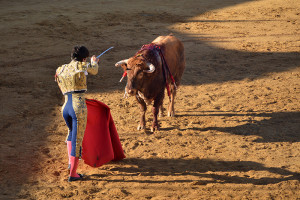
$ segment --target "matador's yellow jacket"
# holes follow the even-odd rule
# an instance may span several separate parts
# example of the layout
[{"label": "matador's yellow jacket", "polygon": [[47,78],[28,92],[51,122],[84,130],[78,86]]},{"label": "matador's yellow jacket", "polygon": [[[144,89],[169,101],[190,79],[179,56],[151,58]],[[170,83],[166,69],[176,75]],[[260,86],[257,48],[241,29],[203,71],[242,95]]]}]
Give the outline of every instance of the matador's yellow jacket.
[{"label": "matador's yellow jacket", "polygon": [[98,72],[98,66],[97,62],[95,62],[91,64],[87,62],[81,62],[73,60],[68,64],[66,64],[59,67],[56,71],[56,80],[62,93],[65,94],[69,92],[80,91],[87,91],[86,75],[89,73],[95,76]]}]

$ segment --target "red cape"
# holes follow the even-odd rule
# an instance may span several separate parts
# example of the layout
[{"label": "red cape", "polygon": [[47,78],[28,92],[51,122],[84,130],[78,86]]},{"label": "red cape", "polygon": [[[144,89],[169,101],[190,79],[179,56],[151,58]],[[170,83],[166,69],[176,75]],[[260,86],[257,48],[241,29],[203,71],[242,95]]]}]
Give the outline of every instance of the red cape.
[{"label": "red cape", "polygon": [[84,161],[84,163],[92,167],[99,167],[104,164],[110,161],[115,161],[123,159],[125,157],[115,125],[108,106],[101,102],[96,100],[90,99],[86,99],[86,103],[88,112],[87,119],[87,124],[83,140],[82,147],[82,158]]}]

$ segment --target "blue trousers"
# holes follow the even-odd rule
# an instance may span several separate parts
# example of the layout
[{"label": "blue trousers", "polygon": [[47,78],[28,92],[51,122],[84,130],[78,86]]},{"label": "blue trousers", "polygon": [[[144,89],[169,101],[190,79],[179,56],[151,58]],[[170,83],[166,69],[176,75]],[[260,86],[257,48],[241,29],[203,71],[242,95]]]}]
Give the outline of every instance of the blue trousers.
[{"label": "blue trousers", "polygon": [[71,155],[72,156],[81,158],[82,144],[87,121],[87,107],[85,101],[84,93],[68,93],[66,94],[65,95],[65,102],[62,108],[62,113],[65,121],[68,127],[68,132],[67,141],[71,141],[72,146]]}]

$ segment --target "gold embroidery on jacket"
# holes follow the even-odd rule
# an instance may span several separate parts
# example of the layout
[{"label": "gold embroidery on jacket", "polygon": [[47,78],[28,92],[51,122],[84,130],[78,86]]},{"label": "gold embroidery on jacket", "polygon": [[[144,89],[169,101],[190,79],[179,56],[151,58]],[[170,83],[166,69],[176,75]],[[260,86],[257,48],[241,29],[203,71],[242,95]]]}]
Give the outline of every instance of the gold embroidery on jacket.
[{"label": "gold embroidery on jacket", "polygon": [[70,92],[78,91],[87,90],[86,77],[87,74],[90,73],[94,75],[98,73],[98,64],[92,66],[90,63],[84,62],[80,62],[73,60],[68,64],[66,64],[61,66],[56,70],[56,74],[57,78],[56,79],[60,89],[63,94]]},{"label": "gold embroidery on jacket", "polygon": [[84,94],[80,93],[75,93],[73,94],[72,95],[72,105],[77,118],[77,129],[76,148],[76,157],[81,157],[82,141],[83,141],[84,133],[86,128],[87,118],[87,107],[85,101]]}]

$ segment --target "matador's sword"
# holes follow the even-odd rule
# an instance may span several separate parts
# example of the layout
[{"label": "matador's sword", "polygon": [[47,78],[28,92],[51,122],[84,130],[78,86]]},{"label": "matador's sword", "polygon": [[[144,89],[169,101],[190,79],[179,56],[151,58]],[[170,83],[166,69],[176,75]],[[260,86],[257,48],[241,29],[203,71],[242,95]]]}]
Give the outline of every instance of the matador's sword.
[{"label": "matador's sword", "polygon": [[115,48],[113,46],[107,49],[99,55],[96,57],[99,58],[108,51],[113,48]]}]

